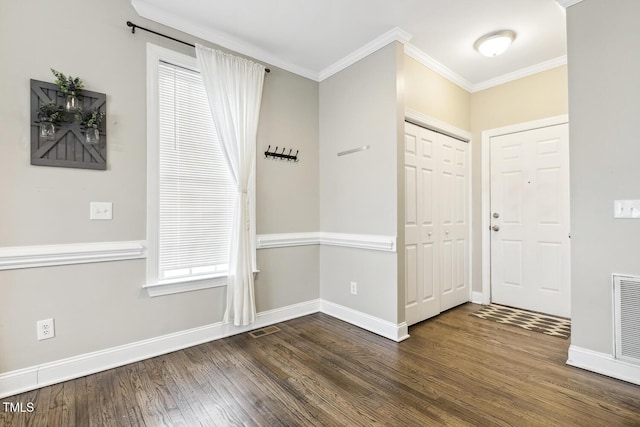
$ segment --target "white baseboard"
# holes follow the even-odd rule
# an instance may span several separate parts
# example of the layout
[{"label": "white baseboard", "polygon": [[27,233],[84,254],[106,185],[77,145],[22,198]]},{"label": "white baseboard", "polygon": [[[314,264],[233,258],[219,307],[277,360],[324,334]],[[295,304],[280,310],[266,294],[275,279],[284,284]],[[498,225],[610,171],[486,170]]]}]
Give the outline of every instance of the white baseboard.
[{"label": "white baseboard", "polygon": [[631,383],[640,385],[640,365],[618,360],[611,355],[582,348],[571,345],[569,349],[567,364],[571,366],[577,367]]},{"label": "white baseboard", "polygon": [[317,312],[321,307],[318,299],[277,309],[258,313],[256,322],[249,326],[243,327],[237,327],[230,323],[224,323],[220,322],[175,333],[64,359],[6,373],[0,375],[0,398],[21,393],[38,388],[91,374],[175,351],[270,325]]},{"label": "white baseboard", "polygon": [[220,322],[141,341],[64,359],[6,373],[0,375],[0,398],[18,394],[42,387],[77,378],[204,343],[315,313],[320,311],[397,342],[408,338],[408,326],[404,322],[398,325],[340,305],[318,299],[256,314],[256,322],[249,326],[237,327],[229,323]]},{"label": "white baseboard", "polygon": [[398,342],[402,341],[409,338],[408,329],[406,322],[400,324],[396,324],[387,321],[350,308],[339,305],[325,300],[320,300],[320,311],[327,314],[344,321],[392,340]]},{"label": "white baseboard", "polygon": [[471,295],[471,302],[477,304],[484,304],[484,300],[483,293],[481,292],[477,292],[473,291]]}]

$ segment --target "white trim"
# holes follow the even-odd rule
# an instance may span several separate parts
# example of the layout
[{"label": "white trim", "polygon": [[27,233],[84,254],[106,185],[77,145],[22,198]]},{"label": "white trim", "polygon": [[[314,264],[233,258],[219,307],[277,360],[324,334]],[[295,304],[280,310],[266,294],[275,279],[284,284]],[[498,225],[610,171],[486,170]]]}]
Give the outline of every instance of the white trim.
[{"label": "white trim", "polygon": [[324,300],[320,300],[320,311],[331,316],[339,319],[394,341],[399,342],[409,338],[407,322],[396,324],[347,307]]},{"label": "white trim", "polygon": [[188,280],[151,283],[142,286],[147,290],[149,296],[154,297],[174,294],[217,287],[222,287],[227,285],[227,274],[217,277],[195,278],[189,278]]},{"label": "white trim", "polygon": [[337,246],[380,251],[387,252],[396,252],[396,236],[356,234],[321,232],[308,232],[304,233],[293,233],[263,234],[257,236],[258,245],[256,249],[263,249],[287,247],[311,245],[321,244],[319,245]]},{"label": "white trim", "polygon": [[484,304],[484,297],[482,292],[478,292],[472,291],[471,294],[471,298],[470,302],[476,304]]},{"label": "white trim", "polygon": [[[483,82],[474,84],[462,77],[427,54],[409,43],[413,36],[399,27],[395,27],[344,57],[335,63],[318,72],[282,59],[275,55],[261,48],[242,39],[214,29],[196,24],[192,21],[166,11],[143,0],[131,0],[131,4],[140,16],[210,42],[249,57],[312,80],[319,82],[346,68],[388,44],[393,41],[397,41],[405,45],[405,53],[438,74],[467,91],[471,93],[504,83],[551,68],[547,63],[557,60],[546,61],[540,64]],[[567,7],[577,3],[582,0],[555,0],[563,7]]]},{"label": "white trim", "polygon": [[630,363],[616,359],[611,355],[590,350],[572,345],[569,348],[567,364],[573,366],[625,381],[635,384],[640,385],[640,365]]},{"label": "white trim", "polygon": [[413,36],[405,31],[398,27],[395,27],[346,56],[338,61],[319,72],[319,82],[324,80],[375,52],[392,42],[397,41],[406,45]]},{"label": "white trim", "polygon": [[532,75],[558,67],[567,64],[567,57],[566,55],[555,58],[512,72],[484,81],[476,83],[471,82],[456,73],[408,42],[405,46],[405,54],[446,79],[470,93],[473,93],[497,86]]},{"label": "white trim", "polygon": [[249,326],[237,327],[230,323],[224,323],[220,322],[141,341],[68,358],[6,373],[0,375],[0,398],[6,397],[49,385],[69,380],[175,351],[270,325],[314,313],[319,311],[320,303],[318,299],[277,309],[258,313],[256,322]]},{"label": "white trim", "polygon": [[497,86],[548,70],[567,64],[567,56],[565,55],[549,60],[512,72],[473,85],[472,90],[469,92],[473,93]]},{"label": "white trim", "polygon": [[146,241],[120,241],[118,242],[104,242],[82,243],[34,246],[0,247],[0,270],[5,270],[76,264],[138,259],[146,258]]},{"label": "white trim", "polygon": [[410,122],[429,129],[437,131],[458,139],[468,142],[470,142],[472,138],[472,134],[470,132],[463,130],[431,116],[422,113],[412,109],[406,109],[405,114],[405,119]]},{"label": "white trim", "polygon": [[474,92],[474,84],[469,81],[434,59],[423,51],[411,44],[405,44],[405,54],[414,59],[426,67],[465,90],[469,92]]},{"label": "white trim", "polygon": [[191,21],[152,5],[145,1],[139,0],[132,0],[131,3],[138,14],[142,17],[181,31],[194,36],[211,42],[220,46],[271,65],[318,82],[318,73],[314,71],[283,60],[276,56],[256,46],[241,39],[219,31],[214,30],[210,27],[198,25]]},{"label": "white trim", "polygon": [[263,249],[287,247],[313,245],[320,244],[320,232],[307,232],[305,233],[289,233],[267,234],[261,234],[257,236],[257,249]]},{"label": "white trim", "polygon": [[566,9],[567,8],[578,3],[579,3],[584,0],[556,0],[557,3],[562,7]]},{"label": "white trim", "polygon": [[397,342],[403,341],[409,337],[407,324],[404,322],[397,324],[345,307],[323,300],[317,299],[259,313],[255,322],[249,326],[237,327],[230,323],[219,322],[204,326],[80,355],[0,374],[0,399],[39,388],[103,371],[201,344],[315,313],[319,311]]},{"label": "white trim", "polygon": [[481,135],[481,160],[482,182],[482,196],[481,207],[482,221],[481,225],[482,235],[482,304],[490,304],[491,288],[490,282],[491,280],[490,271],[491,265],[490,248],[490,232],[489,228],[491,223],[490,214],[491,203],[490,202],[490,185],[491,181],[490,168],[490,144],[491,138],[498,136],[556,125],[568,123],[569,118],[567,114],[553,117],[483,131]]},{"label": "white trim", "polygon": [[322,245],[346,247],[352,248],[372,250],[387,252],[396,252],[396,236],[390,236],[355,234],[336,233],[320,232],[320,244]]}]

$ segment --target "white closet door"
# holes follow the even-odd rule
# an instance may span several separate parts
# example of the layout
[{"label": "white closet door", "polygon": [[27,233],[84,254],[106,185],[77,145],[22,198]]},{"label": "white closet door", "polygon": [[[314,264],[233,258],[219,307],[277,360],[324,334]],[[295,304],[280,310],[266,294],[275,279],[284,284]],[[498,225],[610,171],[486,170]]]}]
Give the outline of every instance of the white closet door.
[{"label": "white closet door", "polygon": [[405,163],[405,274],[406,321],[410,325],[436,315],[440,313],[438,254],[436,250],[436,235],[435,225],[436,207],[434,203],[437,196],[435,192],[436,164],[434,157],[437,148],[436,133],[406,122],[404,139]]},{"label": "white closet door", "polygon": [[406,322],[410,325],[434,316],[446,310],[469,300],[469,214],[468,209],[469,175],[468,144],[458,140],[406,122],[405,129],[405,269]]},{"label": "white closet door", "polygon": [[470,293],[469,282],[470,259],[469,254],[469,214],[468,210],[469,186],[468,144],[448,136],[439,134],[440,160],[440,170],[438,184],[440,192],[440,211],[438,227],[440,231],[441,275],[441,312],[468,301]]}]

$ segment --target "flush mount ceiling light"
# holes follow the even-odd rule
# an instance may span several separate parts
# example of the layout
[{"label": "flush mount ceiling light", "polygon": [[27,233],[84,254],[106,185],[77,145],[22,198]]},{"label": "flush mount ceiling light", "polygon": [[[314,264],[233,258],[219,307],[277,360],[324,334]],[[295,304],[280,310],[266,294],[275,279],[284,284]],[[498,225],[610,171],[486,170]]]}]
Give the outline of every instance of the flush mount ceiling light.
[{"label": "flush mount ceiling light", "polygon": [[481,37],[474,43],[474,48],[483,55],[489,57],[494,57],[504,53],[516,37],[516,33],[511,30],[502,30],[498,31],[492,32]]}]

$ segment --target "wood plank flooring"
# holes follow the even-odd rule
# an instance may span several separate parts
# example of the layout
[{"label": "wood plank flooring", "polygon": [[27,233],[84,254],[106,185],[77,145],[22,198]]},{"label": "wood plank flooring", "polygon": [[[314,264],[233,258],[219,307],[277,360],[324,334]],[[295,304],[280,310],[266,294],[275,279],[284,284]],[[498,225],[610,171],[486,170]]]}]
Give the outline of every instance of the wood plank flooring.
[{"label": "wood plank flooring", "polygon": [[33,403],[35,410],[30,413],[10,413],[0,406],[0,426],[217,426],[236,425],[259,426],[413,426],[446,425],[465,426],[640,426],[640,387],[565,365],[569,341],[469,316],[478,306],[467,304],[410,328],[411,338],[402,343],[396,343],[320,313],[278,324],[281,331],[258,338],[243,334],[0,400],[6,402]]}]

